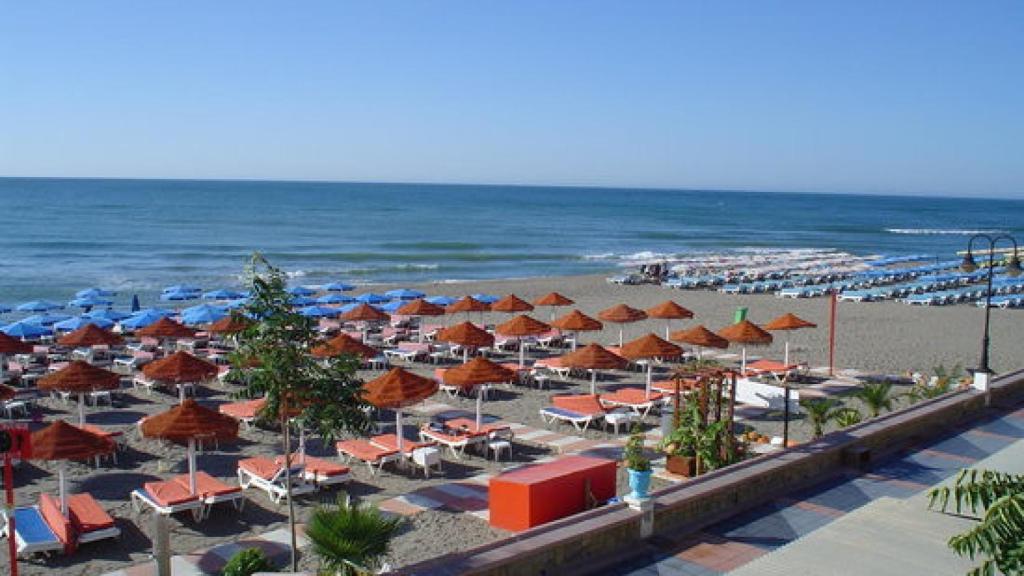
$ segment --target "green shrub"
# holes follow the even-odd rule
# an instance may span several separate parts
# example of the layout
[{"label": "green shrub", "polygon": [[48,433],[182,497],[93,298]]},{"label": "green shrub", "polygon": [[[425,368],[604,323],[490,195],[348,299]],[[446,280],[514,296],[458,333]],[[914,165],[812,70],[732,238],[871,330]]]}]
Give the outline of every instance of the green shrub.
[{"label": "green shrub", "polygon": [[255,573],[260,572],[277,572],[276,568],[269,560],[261,549],[257,548],[252,548],[241,550],[232,557],[225,566],[222,572],[222,576],[250,576]]}]

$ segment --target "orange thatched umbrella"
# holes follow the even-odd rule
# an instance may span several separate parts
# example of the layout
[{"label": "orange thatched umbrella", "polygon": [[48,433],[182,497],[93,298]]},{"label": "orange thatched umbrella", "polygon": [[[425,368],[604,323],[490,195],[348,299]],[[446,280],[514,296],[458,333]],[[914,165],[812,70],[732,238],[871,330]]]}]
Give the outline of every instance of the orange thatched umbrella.
[{"label": "orange thatched umbrella", "polygon": [[190,488],[192,494],[196,494],[195,475],[195,443],[197,439],[222,441],[236,438],[238,433],[238,421],[231,417],[201,406],[191,399],[189,399],[167,411],[144,419],[139,427],[143,437],[164,439],[179,443],[187,442]]},{"label": "orange thatched umbrella", "polygon": [[207,331],[216,334],[233,334],[241,332],[247,329],[252,325],[253,322],[242,316],[234,315],[222,317],[208,326]]},{"label": "orange thatched umbrella", "polygon": [[195,331],[167,317],[162,317],[157,321],[137,331],[136,335],[141,336],[169,339],[174,338],[191,338],[195,336]]},{"label": "orange thatched umbrella", "polygon": [[652,368],[653,362],[649,361],[655,358],[676,357],[682,354],[682,348],[663,339],[653,334],[648,334],[622,345],[620,352],[624,357],[632,360],[647,359],[645,393],[645,397],[649,397],[650,392]]},{"label": "orange thatched umbrella", "polygon": [[388,321],[390,317],[388,314],[366,303],[363,303],[341,315],[340,319],[347,321],[360,322],[381,322]]},{"label": "orange thatched umbrella", "polygon": [[591,394],[596,394],[596,378],[598,370],[605,370],[622,369],[628,365],[628,361],[597,344],[592,344],[560,357],[561,365],[568,368],[585,369],[591,371]]},{"label": "orange thatched umbrella", "polygon": [[702,324],[688,330],[677,331],[670,334],[670,339],[674,341],[686,343],[696,346],[698,351],[698,359],[702,358],[702,348],[711,348],[726,349],[729,345],[729,341],[709,330]]},{"label": "orange thatched umbrella", "polygon": [[[58,420],[46,427],[31,434],[32,459],[41,460],[87,460],[96,456],[112,452],[115,447],[110,439]],[[62,512],[66,517],[68,513],[67,496],[65,484],[65,467],[62,463],[58,469],[59,491]]]},{"label": "orange thatched umbrella", "polygon": [[10,336],[0,331],[0,382],[4,381],[4,372],[6,364],[6,356],[16,354],[26,354],[32,352],[33,346]]},{"label": "orange thatched umbrella", "polygon": [[418,331],[418,339],[421,343],[423,339],[422,319],[425,317],[431,317],[444,315],[445,311],[444,307],[428,302],[421,298],[412,301],[398,308],[397,314],[408,316],[412,316],[420,318],[420,328]]},{"label": "orange thatched umbrella", "polygon": [[451,343],[459,345],[463,347],[463,362],[468,361],[468,356],[469,348],[480,348],[493,346],[495,338],[492,334],[467,321],[444,329],[439,331],[436,337],[437,340]]},{"label": "orange thatched umbrella", "polygon": [[[802,319],[791,313],[787,313],[763,325],[764,329],[770,331],[790,331],[808,328],[817,328],[816,324]],[[784,364],[788,366],[789,352],[789,343],[788,336],[785,343]]]},{"label": "orange thatched umbrella", "polygon": [[146,377],[152,380],[173,383],[178,385],[181,402],[184,402],[184,388],[179,384],[192,383],[208,380],[216,376],[218,372],[217,366],[183,351],[179,351],[172,355],[152,362],[143,367],[143,372]]},{"label": "orange thatched umbrella", "polygon": [[577,350],[576,349],[579,332],[590,331],[599,331],[603,329],[603,324],[599,321],[586,315],[578,310],[574,310],[569,313],[553,321],[551,325],[561,330],[573,332],[573,351]]},{"label": "orange thatched umbrella", "polygon": [[435,380],[418,375],[401,368],[394,368],[385,374],[363,385],[365,392],[364,399],[375,406],[382,408],[391,408],[396,410],[396,430],[399,452],[403,451],[404,436],[402,422],[402,408],[415,404],[433,395],[438,390],[439,385]]},{"label": "orange thatched umbrella", "polygon": [[534,310],[534,306],[513,294],[509,294],[490,305],[491,311],[508,313],[527,312]]},{"label": "orange thatched umbrella", "polygon": [[447,314],[453,314],[462,312],[466,313],[477,312],[485,312],[490,310],[490,306],[483,302],[478,301],[470,296],[466,296],[452,304],[447,306],[445,310]]},{"label": "orange thatched umbrella", "polygon": [[598,314],[598,318],[605,321],[619,324],[619,346],[623,346],[623,324],[636,322],[646,319],[647,315],[644,311],[633,308],[625,304],[619,304],[602,311]]},{"label": "orange thatched umbrella", "polygon": [[114,346],[119,345],[124,342],[121,337],[110,332],[94,324],[90,323],[63,336],[58,340],[58,344],[71,347],[83,347],[101,345]]},{"label": "orange thatched umbrella", "polygon": [[665,339],[669,339],[671,327],[671,320],[692,318],[694,314],[693,312],[671,300],[669,300],[646,310],[649,318],[666,319]]},{"label": "orange thatched umbrella", "polygon": [[567,297],[556,292],[552,292],[533,301],[534,306],[543,306],[551,308],[551,319],[554,320],[555,316],[555,309],[559,307],[573,305],[575,302]]},{"label": "orange thatched umbrella", "polygon": [[47,375],[39,379],[36,386],[43,390],[54,390],[77,394],[79,407],[79,425],[85,424],[84,399],[85,394],[102,390],[114,390],[120,388],[120,376],[116,374],[92,365],[83,361],[73,361],[59,371]]},{"label": "orange thatched umbrella", "polygon": [[741,373],[745,374],[746,360],[746,356],[745,349],[746,345],[770,345],[773,339],[772,335],[748,320],[743,321],[724,328],[718,332],[718,335],[732,343],[737,343],[743,345],[741,363]]},{"label": "orange thatched umbrella", "polygon": [[312,349],[312,356],[319,358],[327,358],[346,354],[368,359],[378,356],[379,352],[374,348],[353,338],[347,334],[340,334],[325,343]]},{"label": "orange thatched umbrella", "polygon": [[477,357],[472,360],[457,367],[445,371],[443,375],[444,383],[460,387],[467,390],[478,388],[476,411],[476,419],[477,429],[482,423],[482,398],[483,390],[481,385],[492,383],[510,382],[516,377],[512,371],[481,357]]},{"label": "orange thatched umbrella", "polygon": [[522,339],[527,336],[532,336],[544,333],[551,330],[550,326],[527,315],[523,314],[497,326],[495,332],[504,336],[516,337],[519,341],[519,367],[525,366],[525,346]]}]

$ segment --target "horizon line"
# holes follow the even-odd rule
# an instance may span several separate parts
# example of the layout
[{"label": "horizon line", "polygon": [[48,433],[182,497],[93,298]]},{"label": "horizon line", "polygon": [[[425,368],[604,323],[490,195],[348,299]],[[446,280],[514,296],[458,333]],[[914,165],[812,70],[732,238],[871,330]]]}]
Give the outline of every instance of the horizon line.
[{"label": "horizon line", "polygon": [[141,181],[271,183],[385,185],[410,186],[506,187],[529,188],[567,188],[605,190],[623,190],[653,192],[689,192],[785,194],[798,195],[915,198],[1024,201],[1024,196],[994,196],[951,194],[941,194],[922,192],[863,192],[770,190],[751,188],[700,188],[657,186],[640,186],[585,184],[534,184],[524,183],[416,181],[304,179],[300,178],[256,178],[204,177],[191,178],[177,177],[99,176],[40,176],[6,175],[0,174],[0,180],[96,180]]}]

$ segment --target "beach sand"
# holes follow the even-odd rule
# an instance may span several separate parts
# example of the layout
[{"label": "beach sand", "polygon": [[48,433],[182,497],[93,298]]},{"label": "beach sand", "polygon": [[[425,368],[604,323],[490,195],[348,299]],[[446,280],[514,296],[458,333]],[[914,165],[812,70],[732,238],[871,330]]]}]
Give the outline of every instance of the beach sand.
[{"label": "beach sand", "polygon": [[[126,390],[113,409],[88,407],[88,422],[126,431],[130,448],[115,463],[96,468],[77,463],[67,466],[70,491],[90,491],[115,518],[123,533],[121,540],[85,545],[72,555],[21,561],[22,574],[42,574],[56,567],[68,575],[99,574],[149,560],[150,515],[134,516],[128,500],[129,492],[143,483],[185,471],[185,450],[180,446],[138,438],[133,425],[141,416],[168,409],[177,399],[158,392],[151,396]],[[896,303],[839,303],[836,363],[838,369],[854,368],[868,373],[904,374],[911,371],[930,372],[933,366],[977,363],[983,311],[973,306],[923,308]],[[728,325],[737,306],[749,307],[749,319],[760,324],[788,311],[818,324],[819,328],[791,334],[791,355],[813,367],[826,366],[829,313],[828,299],[793,300],[761,295],[734,296],[702,291],[680,291],[654,286],[620,286],[608,284],[603,277],[585,276],[411,286],[432,294],[514,293],[528,301],[555,290],[577,301],[574,307],[592,315],[620,301],[644,309],[670,298],[696,312],[694,320],[673,321],[673,330],[702,323],[714,331]],[[484,543],[508,535],[473,515],[440,509],[422,512],[410,518],[394,545],[390,563],[395,567]],[[378,503],[423,487],[462,481],[552,455],[544,449],[518,443],[512,461],[496,462],[476,456],[456,462],[445,455],[444,474],[430,479],[390,469],[372,478],[364,466],[353,466],[354,481],[344,489],[358,502]],[[177,555],[285,526],[285,507],[272,504],[263,493],[250,489],[248,503],[241,514],[229,508],[215,509],[209,519],[198,525],[189,518],[174,518],[171,545]],[[543,427],[537,412],[553,393],[586,390],[590,384],[579,381],[562,383],[552,380],[552,390],[502,389],[483,406],[488,415],[538,428]],[[198,456],[200,468],[235,483],[234,462],[247,455],[280,453],[278,432],[255,429],[241,432],[239,441]],[[1012,370],[1022,364],[1020,343],[1024,338],[1024,311],[992,310],[992,367],[998,371]],[[57,493],[56,463],[24,462],[16,472],[17,505],[34,504],[41,492]],[[39,402],[45,421],[75,418],[76,404],[46,399]],[[297,499],[299,520],[304,521],[316,505],[334,503],[338,494],[328,491]],[[665,321],[653,320],[625,326],[626,341],[652,331],[663,336]],[[782,360],[783,336],[778,334],[772,346],[747,350],[752,355]],[[610,344],[618,340],[618,327],[608,325],[603,333],[584,335],[580,341]],[[230,390],[211,388],[200,391],[200,399],[211,404],[227,401]],[[642,384],[642,373],[619,373],[601,385]],[[433,399],[472,413],[474,401],[440,394]],[[778,432],[778,421],[749,422],[770,435]],[[807,438],[808,427],[798,422],[792,426],[794,438]],[[427,418],[410,414],[406,419],[409,433]],[[614,437],[606,432],[588,431],[587,439],[606,440]],[[313,439],[308,446],[311,454],[330,454]],[[511,316],[485,313],[484,320],[492,324]],[[550,310],[542,308],[532,314],[540,320],[550,320]],[[428,375],[433,367],[417,363],[415,370]],[[385,427],[394,420],[388,411],[380,416]],[[575,434],[569,426],[552,428],[561,434]],[[0,570],[8,570],[6,554],[1,554]],[[303,559],[304,566],[316,566],[309,553]],[[392,286],[373,286],[378,293]],[[620,477],[620,492],[627,490]],[[366,371],[365,379],[377,375]]]}]

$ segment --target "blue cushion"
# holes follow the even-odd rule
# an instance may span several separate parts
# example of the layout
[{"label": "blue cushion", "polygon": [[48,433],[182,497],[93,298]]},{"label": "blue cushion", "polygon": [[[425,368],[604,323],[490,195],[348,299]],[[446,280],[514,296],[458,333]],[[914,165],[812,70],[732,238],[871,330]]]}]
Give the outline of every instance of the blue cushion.
[{"label": "blue cushion", "polygon": [[14,510],[15,528],[17,533],[27,545],[36,545],[49,542],[59,542],[58,538],[46,523],[38,509],[33,507],[27,508],[18,508]]}]

